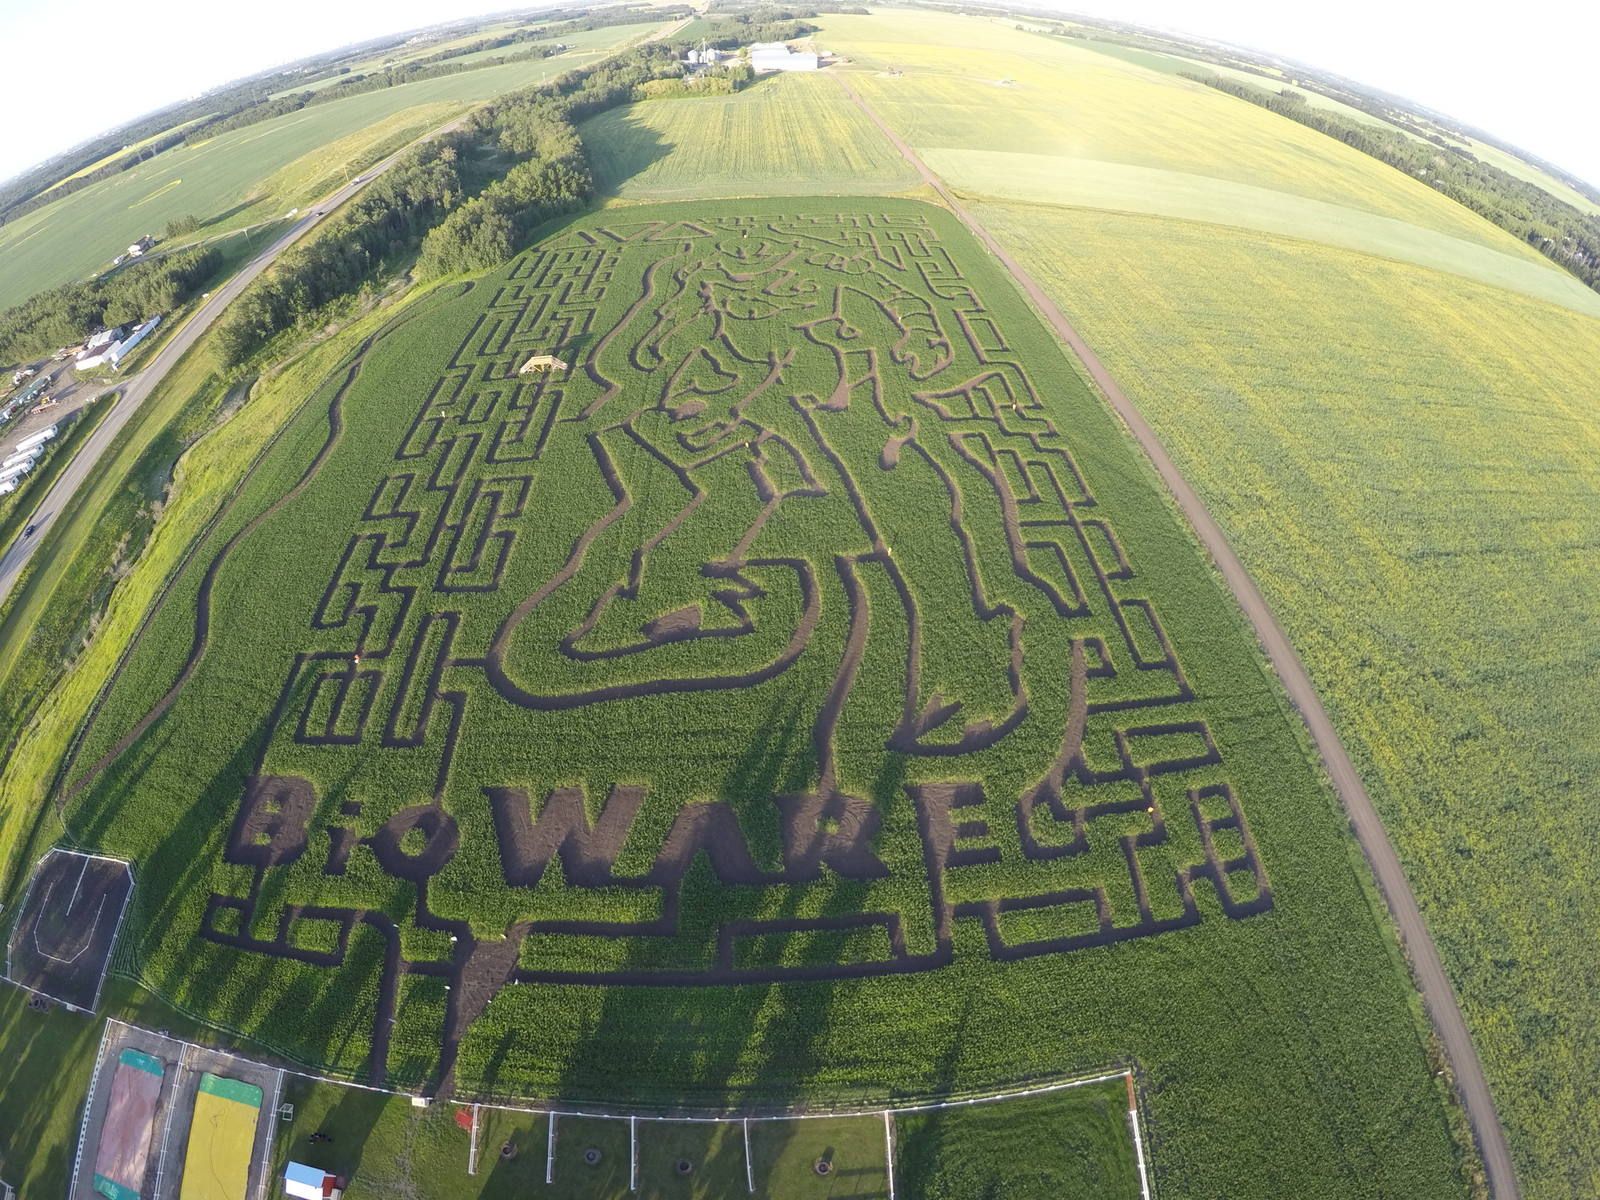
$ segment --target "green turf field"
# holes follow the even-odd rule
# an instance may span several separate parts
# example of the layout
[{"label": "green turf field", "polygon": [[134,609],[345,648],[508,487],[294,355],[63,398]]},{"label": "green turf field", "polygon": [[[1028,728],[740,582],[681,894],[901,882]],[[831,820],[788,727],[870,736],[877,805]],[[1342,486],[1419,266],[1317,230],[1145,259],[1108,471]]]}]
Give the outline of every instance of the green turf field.
[{"label": "green turf field", "polygon": [[1600,343],[1600,321],[1440,273],[1291,241],[1151,218],[986,205],[979,215],[1040,277],[1154,425],[1224,527],[1294,640],[1380,807],[1459,993],[1531,1196],[1582,1196],[1599,1161],[1590,1150],[1600,1117],[1586,1097],[1596,1042],[1594,980],[1565,966],[1584,956],[1592,918],[1588,829],[1595,813],[1581,781],[1600,777],[1594,663],[1584,632],[1597,609],[1586,549],[1600,539],[1597,415],[1588,397]]},{"label": "green turf field", "polygon": [[919,181],[903,159],[829,77],[797,74],[769,77],[734,95],[638,104],[612,110],[586,122],[581,129],[599,190],[628,199],[669,200],[747,195],[892,193],[913,188]]},{"label": "green turf field", "polygon": [[1044,1195],[1064,1200],[1140,1200],[1141,1186],[1129,1122],[1124,1077],[1097,1084],[1008,1101],[895,1116],[897,1192],[930,1200],[966,1200],[970,1197],[1015,1200]]},{"label": "green turf field", "polygon": [[322,149],[333,142],[349,151],[360,168],[407,139],[446,122],[452,114],[493,96],[544,81],[593,59],[595,52],[633,39],[639,32],[633,25],[606,28],[581,51],[478,69],[350,97],[224,133],[195,145],[178,147],[0,227],[0,306],[11,305],[44,288],[104,268],[134,240],[145,233],[160,233],[169,221],[192,213],[206,223],[208,233],[282,215],[288,208],[313,202],[343,179],[342,164],[352,159],[330,160]]},{"label": "green turf field", "polygon": [[[1126,440],[1003,278],[948,215],[914,202],[790,200],[611,210],[581,221],[453,300],[448,285],[327,379],[201,546],[127,663],[78,759],[71,836],[134,857],[141,877],[120,962],[161,993],[294,1058],[391,1084],[650,1103],[734,1104],[946,1093],[1134,1060],[1150,1078],[1158,1176],[1177,1194],[1341,1196],[1460,1194],[1442,1107],[1397,962],[1375,921],[1342,825],[1233,611]],[[518,361],[554,349],[583,368],[519,379]],[[203,651],[184,674],[204,594]],[[175,680],[172,708],[138,730]]]}]

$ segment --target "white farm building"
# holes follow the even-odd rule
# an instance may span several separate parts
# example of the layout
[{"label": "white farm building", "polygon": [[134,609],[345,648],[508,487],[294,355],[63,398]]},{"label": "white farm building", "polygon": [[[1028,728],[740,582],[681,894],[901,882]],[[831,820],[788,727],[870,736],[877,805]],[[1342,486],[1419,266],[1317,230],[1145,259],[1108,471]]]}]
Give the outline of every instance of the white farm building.
[{"label": "white farm building", "polygon": [[753,71],[759,73],[778,71],[814,71],[818,69],[819,57],[815,51],[795,51],[782,42],[755,43],[750,46],[750,64]]}]

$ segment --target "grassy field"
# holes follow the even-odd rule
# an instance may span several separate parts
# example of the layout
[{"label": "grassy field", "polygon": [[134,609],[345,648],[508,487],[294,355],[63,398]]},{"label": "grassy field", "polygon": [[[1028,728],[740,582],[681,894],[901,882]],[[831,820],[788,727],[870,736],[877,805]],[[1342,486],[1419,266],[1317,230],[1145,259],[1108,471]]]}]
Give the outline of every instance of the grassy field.
[{"label": "grassy field", "polygon": [[[995,268],[946,214],[905,201],[821,202],[608,210],[452,301],[446,289],[320,387],[200,546],[130,658],[78,758],[71,836],[135,858],[142,882],[120,965],[166,997],[285,1054],[373,1080],[570,1098],[709,1103],[936,1094],[1132,1060],[1146,1073],[1161,1184],[1176,1194],[1339,1196],[1461,1194],[1443,1107],[1394,949],[1375,920],[1342,824],[1234,612],[1125,439]],[[532,348],[592,357],[593,369],[513,388],[506,374]],[[184,675],[205,583],[203,652]],[[178,679],[169,712],[140,722]],[[648,221],[690,221],[665,236]]]},{"label": "grassy field", "polygon": [[1532,1197],[1585,1196],[1600,1176],[1600,1115],[1589,1100],[1590,1063],[1600,1050],[1591,1016],[1600,997],[1584,962],[1598,874],[1587,830],[1598,815],[1581,782],[1600,776],[1594,652],[1584,634],[1600,603],[1587,562],[1600,537],[1600,420],[1585,398],[1600,345],[1600,322],[1450,276],[1299,243],[1178,222],[1027,207],[983,206],[981,216],[1037,273],[1152,422],[1224,526],[1298,647],[1381,809],[1460,995]]},{"label": "grassy field", "polygon": [[830,79],[814,75],[779,75],[730,96],[648,102],[612,110],[585,123],[581,130],[600,191],[630,200],[667,200],[751,195],[892,193],[912,189],[919,181],[903,159]]},{"label": "grassy field", "polygon": [[980,1195],[988,1200],[1017,1200],[1045,1195],[1063,1200],[1137,1200],[1142,1193],[1129,1123],[1124,1079],[1027,1098],[961,1108],[896,1116],[896,1182],[899,1192],[927,1200],[963,1200]]},{"label": "grassy field", "polygon": [[0,306],[11,305],[44,288],[103,268],[143,233],[160,233],[169,220],[191,214],[203,220],[207,234],[280,215],[289,208],[314,201],[343,174],[322,148],[337,143],[370,162],[376,160],[375,147],[397,148],[396,133],[420,133],[476,103],[553,77],[636,35],[632,25],[595,31],[607,35],[582,52],[493,66],[364,94],[309,108],[168,151],[0,227],[0,254],[7,266],[0,280]]},{"label": "grassy field", "polygon": [[[345,1177],[352,1200],[395,1194],[490,1200],[535,1196],[561,1200],[624,1200],[635,1195],[665,1200],[716,1200],[752,1194],[770,1200],[882,1200],[887,1197],[886,1138],[880,1115],[750,1123],[748,1169],[742,1123],[641,1120],[632,1129],[627,1119],[560,1115],[552,1142],[547,1115],[490,1108],[478,1110],[480,1156],[476,1174],[469,1175],[470,1132],[459,1123],[457,1113],[472,1111],[449,1103],[416,1110],[407,1099],[296,1079],[285,1090],[284,1099],[295,1106],[295,1118],[281,1127],[274,1147],[277,1173],[291,1158]],[[1077,1121],[1096,1121],[1097,1111],[1060,1108],[1041,1112],[1018,1110],[1018,1121],[1047,1120],[1065,1126],[1068,1139],[1079,1132]],[[923,1140],[949,1150],[949,1137],[967,1134],[957,1127]],[[637,1136],[637,1191],[631,1189],[634,1128]],[[1090,1141],[1103,1135],[1098,1126],[1082,1130]],[[824,1176],[814,1166],[825,1159],[832,1169]],[[332,1140],[311,1142],[310,1135],[321,1132]],[[599,1151],[598,1162],[587,1161],[589,1151]]]},{"label": "grassy field", "polygon": [[852,58],[851,82],[873,106],[958,192],[973,196],[1176,216],[1306,238],[1450,271],[1600,316],[1600,297],[1521,242],[1419,181],[1319,133],[1186,79],[1073,43],[974,17],[922,15],[912,26],[891,16],[827,16],[820,42]]}]

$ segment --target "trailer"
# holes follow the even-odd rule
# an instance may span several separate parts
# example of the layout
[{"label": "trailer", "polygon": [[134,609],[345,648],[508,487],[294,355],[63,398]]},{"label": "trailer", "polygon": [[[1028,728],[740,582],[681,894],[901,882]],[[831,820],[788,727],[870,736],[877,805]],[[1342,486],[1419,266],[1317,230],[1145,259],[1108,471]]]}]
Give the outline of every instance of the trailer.
[{"label": "trailer", "polygon": [[0,468],[0,482],[18,479],[32,470],[34,464],[32,459],[8,468]]},{"label": "trailer", "polygon": [[57,435],[58,428],[55,424],[19,441],[14,449],[14,453],[20,453],[39,446],[52,439]]},{"label": "trailer", "polygon": [[26,451],[15,453],[0,463],[0,470],[5,470],[25,462],[32,463],[38,455],[37,447]]}]

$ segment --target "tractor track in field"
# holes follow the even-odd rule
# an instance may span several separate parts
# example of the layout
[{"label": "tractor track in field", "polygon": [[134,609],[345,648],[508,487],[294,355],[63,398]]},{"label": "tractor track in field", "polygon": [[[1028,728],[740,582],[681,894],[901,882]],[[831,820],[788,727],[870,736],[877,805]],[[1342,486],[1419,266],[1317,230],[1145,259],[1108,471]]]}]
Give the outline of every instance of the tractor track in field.
[{"label": "tractor track in field", "polygon": [[842,90],[1012,277],[1017,286],[1077,358],[1146,454],[1233,594],[1311,736],[1390,911],[1437,1034],[1451,1063],[1458,1091],[1486,1171],[1491,1193],[1498,1200],[1521,1200],[1511,1155],[1488,1084],[1451,984],[1385,827],[1303,664],[1260,591],[1200,496],[1184,477],[1154,431],[1070,321],[1029,272],[1009,254],[900,135],[881,118],[842,74],[830,72]]}]

